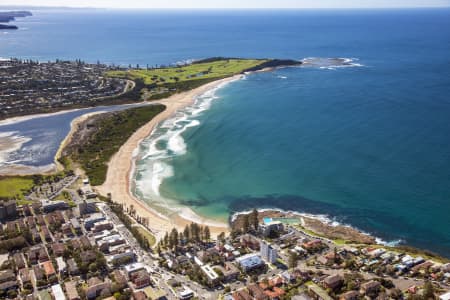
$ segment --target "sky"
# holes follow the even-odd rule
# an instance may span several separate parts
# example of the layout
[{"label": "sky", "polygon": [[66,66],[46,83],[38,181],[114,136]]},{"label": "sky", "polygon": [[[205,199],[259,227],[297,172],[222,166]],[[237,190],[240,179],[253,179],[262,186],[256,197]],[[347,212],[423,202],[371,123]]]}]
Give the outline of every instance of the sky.
[{"label": "sky", "polygon": [[166,8],[170,8],[174,9],[181,8],[281,8],[385,8],[408,7],[450,7],[450,0],[125,0],[28,0],[1,0],[0,5],[29,6],[84,7],[113,8],[153,8],[157,9]]}]

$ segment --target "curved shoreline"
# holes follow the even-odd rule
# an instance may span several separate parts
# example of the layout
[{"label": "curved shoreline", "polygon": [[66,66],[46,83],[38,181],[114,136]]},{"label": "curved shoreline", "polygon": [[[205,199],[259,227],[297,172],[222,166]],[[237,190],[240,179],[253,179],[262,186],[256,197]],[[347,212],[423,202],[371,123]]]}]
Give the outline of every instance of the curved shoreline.
[{"label": "curved shoreline", "polygon": [[167,108],[142,127],[135,132],[111,159],[109,163],[105,182],[101,186],[97,186],[96,189],[101,195],[106,196],[110,193],[113,201],[120,203],[127,207],[134,206],[137,210],[137,214],[141,217],[150,219],[149,226],[150,230],[155,234],[157,238],[161,238],[168,231],[175,227],[182,230],[184,226],[194,221],[201,224],[209,226],[213,235],[217,235],[221,232],[228,232],[229,228],[228,224],[224,224],[195,215],[191,219],[175,214],[167,217],[162,215],[153,209],[148,204],[134,196],[131,191],[131,180],[137,155],[136,151],[143,139],[147,138],[158,124],[174,115],[179,110],[194,103],[198,96],[225,83],[241,79],[244,75],[240,74],[230,77],[211,82],[189,91],[173,95],[156,103],[165,105]]}]

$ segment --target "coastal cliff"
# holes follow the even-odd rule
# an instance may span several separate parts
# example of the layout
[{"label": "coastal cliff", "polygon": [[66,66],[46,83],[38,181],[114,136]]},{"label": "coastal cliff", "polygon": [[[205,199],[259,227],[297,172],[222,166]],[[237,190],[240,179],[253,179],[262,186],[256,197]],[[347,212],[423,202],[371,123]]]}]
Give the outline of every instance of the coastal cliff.
[{"label": "coastal cliff", "polygon": [[[28,11],[9,11],[5,12],[0,12],[0,23],[8,23],[22,17],[32,16],[32,13]],[[19,28],[15,25],[8,25],[0,24],[0,30],[2,29],[6,29],[15,30]]]},{"label": "coastal cliff", "polygon": [[17,30],[18,28],[17,26],[13,25],[8,25],[0,24],[0,30],[3,29]]}]

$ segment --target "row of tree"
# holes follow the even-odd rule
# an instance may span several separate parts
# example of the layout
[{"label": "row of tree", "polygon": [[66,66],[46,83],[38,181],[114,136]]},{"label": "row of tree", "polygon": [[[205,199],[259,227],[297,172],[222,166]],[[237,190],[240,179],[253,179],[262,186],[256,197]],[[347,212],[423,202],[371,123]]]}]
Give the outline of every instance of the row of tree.
[{"label": "row of tree", "polygon": [[166,232],[164,237],[160,243],[162,247],[167,248],[174,249],[183,242],[208,242],[211,238],[211,234],[209,226],[202,226],[196,223],[191,223],[190,225],[186,225],[183,231],[179,232],[175,227],[170,232]]}]

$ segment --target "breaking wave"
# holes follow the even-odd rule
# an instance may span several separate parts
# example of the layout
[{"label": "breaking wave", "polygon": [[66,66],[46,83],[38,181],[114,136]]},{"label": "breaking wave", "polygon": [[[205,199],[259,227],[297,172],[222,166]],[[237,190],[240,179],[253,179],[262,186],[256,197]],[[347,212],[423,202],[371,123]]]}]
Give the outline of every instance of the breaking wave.
[{"label": "breaking wave", "polygon": [[358,67],[362,67],[365,65],[358,63],[359,59],[357,58],[329,58],[313,57],[309,57],[301,60],[303,64],[302,63],[302,67],[313,67],[321,69],[334,70],[338,68]]},{"label": "breaking wave", "polygon": [[151,205],[163,209],[166,213],[175,212],[179,214],[189,215],[191,220],[194,214],[190,209],[181,207],[173,200],[167,199],[160,195],[160,187],[164,180],[174,176],[174,170],[170,163],[171,159],[174,157],[183,155],[187,153],[187,146],[183,137],[183,133],[190,128],[198,126],[202,123],[197,119],[202,113],[209,109],[213,101],[219,98],[216,94],[217,90],[230,83],[226,82],[204,93],[196,98],[193,104],[180,110],[172,117],[160,123],[149,136],[141,142],[137,159],[134,168],[132,192],[141,199],[147,202],[151,201]]}]

